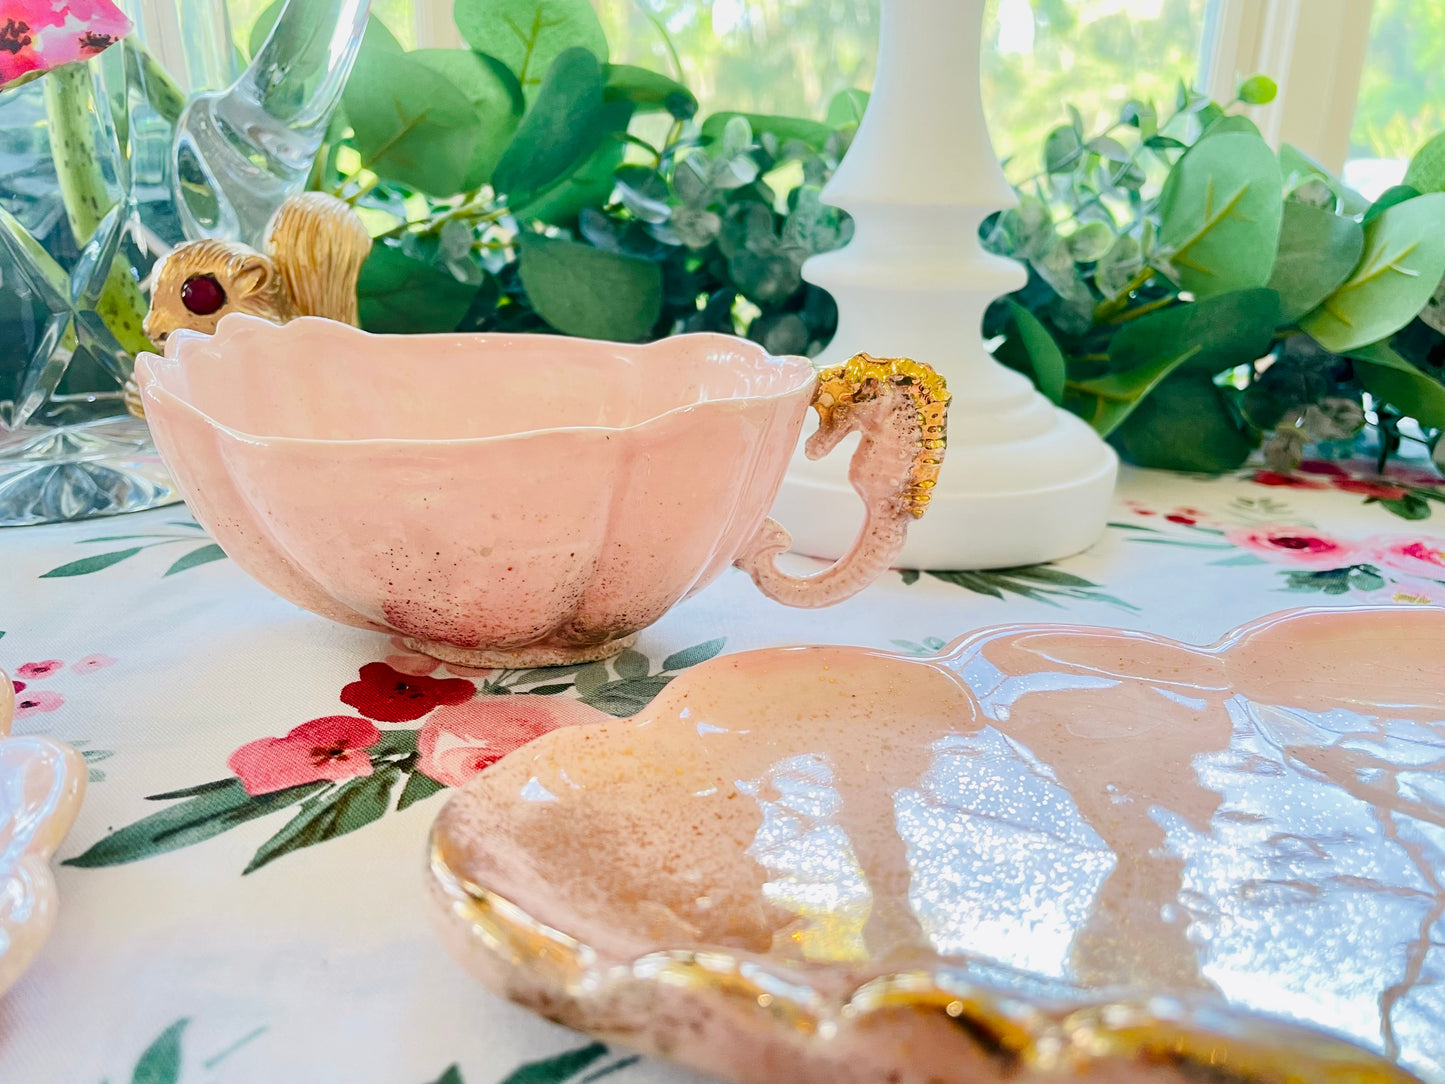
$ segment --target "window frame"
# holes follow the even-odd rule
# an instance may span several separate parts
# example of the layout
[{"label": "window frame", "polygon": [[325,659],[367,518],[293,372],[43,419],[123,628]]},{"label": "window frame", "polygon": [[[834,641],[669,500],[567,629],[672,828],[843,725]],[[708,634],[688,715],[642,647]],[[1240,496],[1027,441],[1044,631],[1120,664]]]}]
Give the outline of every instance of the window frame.
[{"label": "window frame", "polygon": [[1253,115],[1270,144],[1290,143],[1338,175],[1345,165],[1369,43],[1374,0],[1210,0],[1201,55],[1201,88],[1221,102],[1235,98],[1239,79],[1255,74],[1269,75],[1279,86],[1278,96],[1273,103]]},{"label": "window frame", "polygon": [[[1258,73],[1272,77],[1280,88],[1276,101],[1255,115],[1270,144],[1289,142],[1338,174],[1345,164],[1368,47],[1374,0],[1208,0],[1200,57],[1200,87],[1216,99],[1226,101],[1234,98],[1239,79]],[[189,0],[128,0],[126,5],[161,46],[160,59],[175,72],[186,72],[180,13]],[[452,0],[414,0],[412,28],[419,48],[454,48],[464,45],[451,17]]]}]

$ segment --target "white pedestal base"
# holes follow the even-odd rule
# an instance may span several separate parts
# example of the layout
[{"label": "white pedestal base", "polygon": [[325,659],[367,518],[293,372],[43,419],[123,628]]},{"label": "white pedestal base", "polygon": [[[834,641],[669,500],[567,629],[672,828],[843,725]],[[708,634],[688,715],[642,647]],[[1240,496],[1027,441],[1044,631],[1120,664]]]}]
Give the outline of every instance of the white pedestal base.
[{"label": "white pedestal base", "polygon": [[[1049,415],[1047,429],[1023,440],[968,443],[968,419],[950,419],[950,441],[942,473],[925,517],[912,523],[899,567],[944,570],[1016,567],[1062,558],[1083,551],[1103,534],[1110,509],[1118,466],[1117,455],[1080,419],[1038,398]],[[771,514],[792,533],[795,553],[833,560],[848,550],[863,522],[862,506],[847,480],[847,462],[854,442],[849,442],[821,461],[808,461],[799,446]]]}]

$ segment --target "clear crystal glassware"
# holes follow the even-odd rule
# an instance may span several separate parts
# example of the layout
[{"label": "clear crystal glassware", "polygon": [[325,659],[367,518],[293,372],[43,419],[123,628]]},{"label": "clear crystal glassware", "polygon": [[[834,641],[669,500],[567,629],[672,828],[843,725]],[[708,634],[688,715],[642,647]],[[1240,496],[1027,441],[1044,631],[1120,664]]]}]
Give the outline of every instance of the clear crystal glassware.
[{"label": "clear crystal glassware", "polygon": [[[157,229],[178,236],[179,224],[164,198],[156,202],[157,181],[164,181],[171,127],[162,111],[181,104],[143,53],[129,41],[85,62],[64,65],[25,85],[0,92],[0,526],[78,519],[155,507],[179,499],[143,422],[128,415],[121,394],[136,352],[148,346],[141,329],[146,304],[142,281],[163,242]],[[143,217],[137,195],[148,198]]]}]

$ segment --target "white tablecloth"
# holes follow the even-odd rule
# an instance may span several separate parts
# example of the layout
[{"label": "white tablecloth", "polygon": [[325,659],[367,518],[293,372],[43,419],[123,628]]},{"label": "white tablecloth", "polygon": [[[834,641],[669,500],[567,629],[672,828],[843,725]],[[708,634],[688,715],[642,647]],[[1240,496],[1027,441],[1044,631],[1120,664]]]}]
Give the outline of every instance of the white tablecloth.
[{"label": "white tablecloth", "polygon": [[[838,642],[924,653],[982,625],[1046,621],[1122,625],[1204,643],[1267,613],[1308,604],[1445,604],[1445,488],[1424,471],[1371,479],[1366,465],[1313,465],[1302,475],[1205,479],[1126,471],[1108,534],[1088,552],[1054,565],[1002,574],[890,574],[856,599],[826,611],[789,610],[766,601],[736,570],[670,613],[613,666],[560,675],[447,673],[382,636],[333,625],[267,593],[212,547],[181,506],[125,518],[0,532],[0,665],[21,685],[16,733],[47,733],[82,748],[93,770],[85,805],[60,857],[61,914],[55,933],[32,970],[0,1003],[0,1080],[10,1084],[301,1082],[308,1084],[548,1084],[589,1080],[609,1069],[625,1084],[688,1078],[680,1071],[602,1047],[508,1005],[475,985],[434,940],[424,912],[423,853],[426,830],[445,797],[426,771],[451,780],[565,716],[565,698],[577,696],[626,715],[678,670],[710,653],[802,642]],[[567,688],[514,701],[512,711],[459,717],[455,706],[473,694],[463,683]],[[337,790],[361,777],[375,784],[340,803]],[[319,758],[316,743],[341,742]]]}]

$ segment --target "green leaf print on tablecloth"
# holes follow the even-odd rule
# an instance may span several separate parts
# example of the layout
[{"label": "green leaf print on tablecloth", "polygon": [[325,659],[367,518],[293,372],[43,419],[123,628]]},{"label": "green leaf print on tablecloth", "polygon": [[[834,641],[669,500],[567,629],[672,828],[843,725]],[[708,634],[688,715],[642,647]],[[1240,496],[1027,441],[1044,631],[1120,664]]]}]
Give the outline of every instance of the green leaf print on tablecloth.
[{"label": "green leaf print on tablecloth", "polygon": [[[669,654],[656,671],[647,656],[629,649],[608,662],[513,671],[482,671],[446,666],[457,677],[431,677],[443,664],[411,652],[361,666],[358,680],[343,687],[338,699],[359,714],[325,716],[303,722],[281,738],[261,737],[236,749],[226,761],[232,776],[148,796],[146,801],[174,803],[108,834],[63,864],[84,869],[128,863],[199,844],[256,819],[291,809],[291,819],[258,848],[241,872],[248,875],[287,855],[347,834],[462,783],[510,751],[559,726],[591,721],[578,703],[621,717],[637,713],[684,669],[714,657],[726,643],[721,637]],[[416,722],[417,728],[381,730],[377,725]]]},{"label": "green leaf print on tablecloth", "polygon": [[[1064,600],[1099,602],[1136,613],[1138,608],[1101,590],[1101,585],[1048,564],[1037,564],[1012,568],[977,571],[927,571],[926,575],[981,595],[1003,600],[1010,594],[1062,608]],[[905,586],[919,582],[920,572],[908,570],[901,573]]]},{"label": "green leaf print on tablecloth", "polygon": [[172,521],[167,525],[183,529],[187,533],[146,532],[117,535],[107,535],[78,540],[78,545],[91,545],[101,542],[144,540],[140,544],[92,555],[59,565],[42,574],[41,579],[71,578],[100,572],[129,559],[148,549],[180,543],[203,542],[200,546],[187,552],[171,564],[162,575],[169,576],[212,562],[225,559],[226,555],[219,545],[208,541],[203,529],[193,521]]},{"label": "green leaf print on tablecloth", "polygon": [[[521,1065],[497,1084],[588,1084],[637,1063],[641,1059],[635,1055],[626,1055],[610,1063],[593,1068],[610,1056],[606,1045],[594,1042],[582,1047]],[[142,1053],[129,1077],[130,1084],[189,1084],[195,1074],[187,1074],[184,1046],[185,1032],[191,1021],[183,1017],[167,1027]],[[260,1026],[201,1063],[201,1069],[210,1070],[265,1032],[266,1028]],[[458,1064],[453,1064],[430,1084],[467,1084]]]}]

